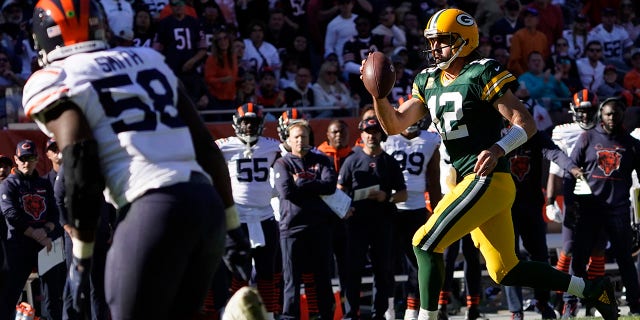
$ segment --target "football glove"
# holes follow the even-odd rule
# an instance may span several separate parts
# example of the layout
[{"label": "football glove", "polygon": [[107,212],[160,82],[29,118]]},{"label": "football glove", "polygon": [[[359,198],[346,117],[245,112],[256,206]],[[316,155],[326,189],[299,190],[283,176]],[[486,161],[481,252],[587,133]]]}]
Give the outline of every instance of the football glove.
[{"label": "football glove", "polygon": [[245,281],[250,281],[252,266],[251,253],[250,255],[251,246],[248,237],[241,226],[227,232],[225,249],[225,253],[223,260],[228,269],[233,272],[234,275]]},{"label": "football glove", "polygon": [[548,204],[545,211],[547,218],[551,221],[557,222],[558,223],[562,223],[562,213],[560,209],[557,204],[557,203],[553,202],[555,203]]}]

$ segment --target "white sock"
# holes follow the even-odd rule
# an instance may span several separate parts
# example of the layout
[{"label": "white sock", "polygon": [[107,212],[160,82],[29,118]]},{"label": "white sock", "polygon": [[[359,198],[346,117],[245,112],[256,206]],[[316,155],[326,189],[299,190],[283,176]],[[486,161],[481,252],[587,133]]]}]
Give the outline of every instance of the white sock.
[{"label": "white sock", "polygon": [[418,320],[437,320],[437,317],[438,311],[431,311],[421,308],[420,309],[418,316]]},{"label": "white sock", "polygon": [[568,293],[576,296],[580,298],[584,298],[585,281],[581,277],[571,276],[570,284],[569,285],[566,291]]},{"label": "white sock", "polygon": [[406,309],[405,311],[404,320],[414,320],[418,319],[418,310]]}]

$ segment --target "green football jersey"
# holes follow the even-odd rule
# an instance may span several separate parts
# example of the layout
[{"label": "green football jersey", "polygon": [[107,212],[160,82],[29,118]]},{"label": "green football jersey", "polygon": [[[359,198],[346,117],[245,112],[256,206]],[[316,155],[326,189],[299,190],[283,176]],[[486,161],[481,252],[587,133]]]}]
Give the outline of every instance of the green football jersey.
[{"label": "green football jersey", "polygon": [[[427,68],[417,75],[413,83],[412,96],[421,100],[427,107],[433,123],[439,132],[459,178],[472,173],[479,153],[496,143],[501,137],[501,131],[504,127],[503,117],[492,104],[510,89],[514,91],[517,86],[516,78],[495,60],[491,59],[477,59],[464,66],[457,78],[446,86],[441,82],[442,71],[437,68]],[[509,172],[507,159],[503,157],[498,160],[498,164],[494,171],[499,172]]]}]

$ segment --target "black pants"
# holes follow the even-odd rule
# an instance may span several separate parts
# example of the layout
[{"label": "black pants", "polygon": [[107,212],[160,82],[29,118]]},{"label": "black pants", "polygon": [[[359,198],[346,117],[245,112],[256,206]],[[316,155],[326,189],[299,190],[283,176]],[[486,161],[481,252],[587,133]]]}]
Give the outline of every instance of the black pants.
[{"label": "black pants", "polygon": [[180,319],[189,318],[199,310],[204,300],[208,287],[222,255],[226,230],[225,225],[224,210],[220,199],[212,185],[203,183],[189,182],[152,190],[140,197],[119,213],[121,221],[117,225],[112,244],[107,256],[105,275],[105,285],[106,297],[114,320],[127,319]]},{"label": "black pants", "polygon": [[292,235],[281,234],[281,242],[283,273],[283,311],[280,319],[300,319],[300,292],[302,280],[302,273],[313,273],[316,287],[319,311],[322,319],[332,319],[334,302],[331,281],[331,238],[330,225],[309,227]]},{"label": "black pants", "polygon": [[346,311],[345,318],[358,319],[359,317],[362,274],[368,253],[372,264],[374,280],[374,301],[373,316],[378,318],[383,316],[388,307],[388,297],[390,296],[394,280],[392,268],[392,242],[393,236],[392,227],[392,213],[377,213],[356,215],[347,220],[347,245],[348,273],[346,293],[347,303],[345,307]]}]

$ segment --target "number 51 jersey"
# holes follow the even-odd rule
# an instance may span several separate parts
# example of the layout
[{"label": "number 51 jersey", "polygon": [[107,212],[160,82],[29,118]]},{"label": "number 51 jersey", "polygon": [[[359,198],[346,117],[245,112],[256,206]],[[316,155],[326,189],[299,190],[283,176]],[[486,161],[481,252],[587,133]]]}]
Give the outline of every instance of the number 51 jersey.
[{"label": "number 51 jersey", "polygon": [[205,173],[197,163],[192,139],[187,126],[177,115],[178,79],[164,62],[164,57],[154,49],[138,47],[119,47],[101,51],[75,54],[63,60],[57,61],[33,74],[26,83],[23,93],[23,104],[26,115],[34,119],[45,134],[52,135],[43,124],[41,114],[46,110],[54,108],[64,101],[71,101],[81,109],[98,143],[101,166],[106,182],[106,199],[119,208],[131,202],[148,190],[188,181],[192,171]]}]

